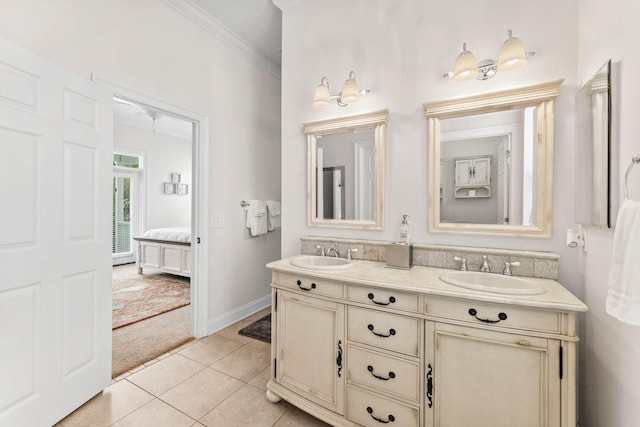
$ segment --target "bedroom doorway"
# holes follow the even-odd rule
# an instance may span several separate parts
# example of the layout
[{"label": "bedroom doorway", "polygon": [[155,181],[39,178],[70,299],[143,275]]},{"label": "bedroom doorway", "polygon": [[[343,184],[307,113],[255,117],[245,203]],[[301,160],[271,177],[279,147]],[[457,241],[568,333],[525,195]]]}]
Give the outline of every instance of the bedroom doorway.
[{"label": "bedroom doorway", "polygon": [[[186,261],[190,275],[189,299],[190,305],[171,311],[187,321],[189,338],[201,338],[208,335],[208,233],[207,224],[209,200],[208,183],[209,154],[208,150],[209,130],[209,120],[208,116],[165,102],[136,91],[93,76],[93,80],[110,89],[115,103],[117,98],[119,105],[140,108],[150,121],[151,132],[160,130],[160,115],[170,118],[181,120],[189,133],[186,143],[190,149],[191,182],[187,182],[187,176],[181,174],[178,163],[173,164],[170,170],[163,171],[159,178],[153,176],[148,167],[150,158],[144,157],[143,162],[144,172],[139,175],[140,201],[139,229],[141,233],[146,229],[153,226],[144,212],[163,209],[149,201],[145,193],[161,194],[174,200],[189,200],[189,204],[183,209],[189,217],[191,234],[190,255]],[[174,179],[183,185],[178,194],[166,194],[166,183],[175,184]],[[113,151],[121,151],[122,147],[117,147],[117,139]],[[182,322],[169,319],[168,325]],[[138,150],[139,154],[148,155],[144,150]],[[133,244],[133,249],[135,253],[137,244]],[[150,319],[162,318],[162,316],[155,316]],[[176,173],[181,176],[173,178]]]}]

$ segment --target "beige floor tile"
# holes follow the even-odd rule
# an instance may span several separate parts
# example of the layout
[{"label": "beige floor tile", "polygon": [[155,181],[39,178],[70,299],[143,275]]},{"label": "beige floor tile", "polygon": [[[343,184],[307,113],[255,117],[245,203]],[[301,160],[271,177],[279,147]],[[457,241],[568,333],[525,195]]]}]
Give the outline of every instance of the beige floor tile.
[{"label": "beige floor tile", "polygon": [[312,416],[292,405],[288,405],[288,408],[284,415],[275,423],[273,427],[326,427],[330,425]]},{"label": "beige floor tile", "polygon": [[220,335],[239,342],[246,344],[256,340],[255,339],[240,335],[238,333],[239,330],[247,326],[265,316],[271,312],[271,308],[268,307],[228,327],[217,332],[216,335]]},{"label": "beige floor tile", "polygon": [[84,427],[88,426],[95,427],[108,426],[133,412],[147,403],[153,400],[153,396],[136,386],[125,380],[116,383],[110,386],[101,393],[93,398],[60,422],[66,427]]},{"label": "beige floor tile", "polygon": [[287,408],[287,404],[282,401],[280,403],[274,404],[266,399],[264,392],[252,386],[246,385],[235,393],[202,418],[200,422],[208,427],[270,427],[278,420]]},{"label": "beige floor tile", "polygon": [[156,427],[190,427],[196,420],[193,419],[158,399],[155,399],[124,418],[113,425],[113,427],[147,427],[151,426]]},{"label": "beige floor tile", "polygon": [[249,384],[254,386],[264,391],[268,390],[266,387],[271,375],[271,365],[269,365],[260,373],[253,378],[249,383]]},{"label": "beige floor tile", "polygon": [[207,367],[190,359],[178,354],[174,354],[128,377],[125,381],[130,381],[152,394],[158,396],[164,393]]},{"label": "beige floor tile", "polygon": [[160,398],[172,406],[187,414],[194,419],[199,419],[239,389],[244,385],[241,381],[209,368],[207,368],[188,379],[160,396]]},{"label": "beige floor tile", "polygon": [[258,349],[245,345],[219,361],[210,366],[214,369],[245,382],[248,382],[270,365],[270,352]]},{"label": "beige floor tile", "polygon": [[226,356],[243,345],[244,344],[219,335],[212,335],[199,340],[194,344],[177,353],[204,365],[210,365]]},{"label": "beige floor tile", "polygon": [[271,344],[260,340],[255,339],[251,339],[247,344],[252,347],[259,349],[270,351],[271,347]]}]

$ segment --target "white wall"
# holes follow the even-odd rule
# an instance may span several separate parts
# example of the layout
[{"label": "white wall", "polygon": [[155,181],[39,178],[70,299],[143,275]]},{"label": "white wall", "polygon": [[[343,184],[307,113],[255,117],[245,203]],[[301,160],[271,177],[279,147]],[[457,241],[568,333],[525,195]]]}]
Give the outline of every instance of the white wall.
[{"label": "white wall", "polygon": [[[640,327],[624,324],[605,313],[608,276],[611,263],[613,240],[613,231],[589,228],[589,252],[579,259],[579,269],[581,273],[581,297],[591,310],[582,318],[580,326],[581,342],[579,348],[580,376],[580,422],[582,427],[622,427],[639,425],[640,415]],[[636,20],[640,15],[640,1],[581,0],[579,6],[579,82],[584,84],[609,58],[620,64],[619,97],[613,100],[614,107],[619,110],[618,137],[613,143],[619,143],[620,153],[618,158],[620,182],[632,155],[640,152],[640,122],[637,117],[640,110],[640,91],[638,46],[640,42],[640,28]],[[634,170],[629,178],[630,197],[640,201],[640,170]]]},{"label": "white wall", "polygon": [[[397,239],[402,212],[409,214],[412,222],[413,237],[416,242],[554,251],[562,257],[560,276],[564,284],[574,291],[579,277],[575,269],[577,253],[564,245],[564,229],[573,226],[573,203],[565,196],[573,192],[574,115],[573,104],[577,72],[577,0],[527,2],[482,0],[473,2],[458,0],[442,2],[415,0],[376,2],[361,0],[309,0],[291,3],[283,12],[282,163],[283,221],[282,256],[288,256],[300,252],[299,236],[312,235],[388,240]],[[565,77],[556,106],[556,128],[554,214],[554,234],[552,239],[528,239],[427,233],[427,123],[421,103],[549,81]],[[328,118],[379,110],[384,108],[390,109],[387,131],[387,151],[386,210],[384,231],[341,230],[306,226],[305,140],[301,124]],[[443,79],[442,74],[450,69],[465,40],[478,59],[497,56],[509,28],[524,41],[526,48],[538,52],[524,68],[510,72],[499,72],[493,80],[458,83]],[[371,90],[370,94],[354,105],[342,109],[334,104],[326,109],[316,109],[311,106],[314,90],[322,76],[327,76],[336,93],[350,71],[354,69],[358,84]]]},{"label": "white wall", "polygon": [[[121,123],[116,119],[114,126],[114,148],[130,149],[137,153],[144,153],[146,161],[144,165],[145,183],[146,187],[144,205],[144,221],[143,231],[155,228],[181,226],[191,226],[192,157],[192,141],[161,133],[142,129]],[[164,194],[163,183],[170,182],[170,173],[178,173],[182,176],[180,182],[188,185],[189,192],[186,196],[174,194]]]},{"label": "white wall", "polygon": [[201,238],[209,247],[209,318],[212,325],[223,315],[270,294],[270,273],[265,267],[266,262],[280,258],[280,232],[257,238],[250,238],[244,225],[245,217],[239,201],[249,198],[280,200],[280,79],[184,16],[164,2],[156,0],[109,0],[95,1],[73,0],[0,0],[0,37],[7,39],[75,73],[88,78],[92,72],[98,77],[158,99],[210,117],[209,151],[210,155],[210,214],[224,216],[225,228],[210,229]]}]

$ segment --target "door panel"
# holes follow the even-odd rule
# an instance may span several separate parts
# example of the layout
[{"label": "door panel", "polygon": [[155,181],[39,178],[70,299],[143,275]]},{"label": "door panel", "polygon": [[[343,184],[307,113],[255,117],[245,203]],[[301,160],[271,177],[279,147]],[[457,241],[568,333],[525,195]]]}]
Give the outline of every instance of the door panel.
[{"label": "door panel", "polygon": [[110,384],[111,362],[111,261],[110,246],[112,125],[111,94],[87,80],[70,75],[54,65],[6,41],[0,41],[0,114],[0,181],[0,199],[11,202],[0,204],[0,335],[4,351],[0,351],[0,379],[12,387],[0,387],[0,426],[35,425],[52,425]]}]

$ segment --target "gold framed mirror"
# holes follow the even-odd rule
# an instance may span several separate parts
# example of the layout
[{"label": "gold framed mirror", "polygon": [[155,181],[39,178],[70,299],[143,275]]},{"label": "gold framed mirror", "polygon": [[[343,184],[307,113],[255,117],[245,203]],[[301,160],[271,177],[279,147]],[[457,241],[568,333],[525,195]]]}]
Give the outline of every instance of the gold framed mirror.
[{"label": "gold framed mirror", "polygon": [[492,235],[511,235],[548,238],[552,236],[553,200],[554,104],[563,80],[503,91],[423,104],[428,122],[429,183],[428,188],[429,232],[470,233]]},{"label": "gold framed mirror", "polygon": [[385,141],[388,109],[370,113],[320,121],[305,124],[304,129],[307,139],[307,176],[308,226],[319,227],[350,228],[380,230],[384,228]]}]

